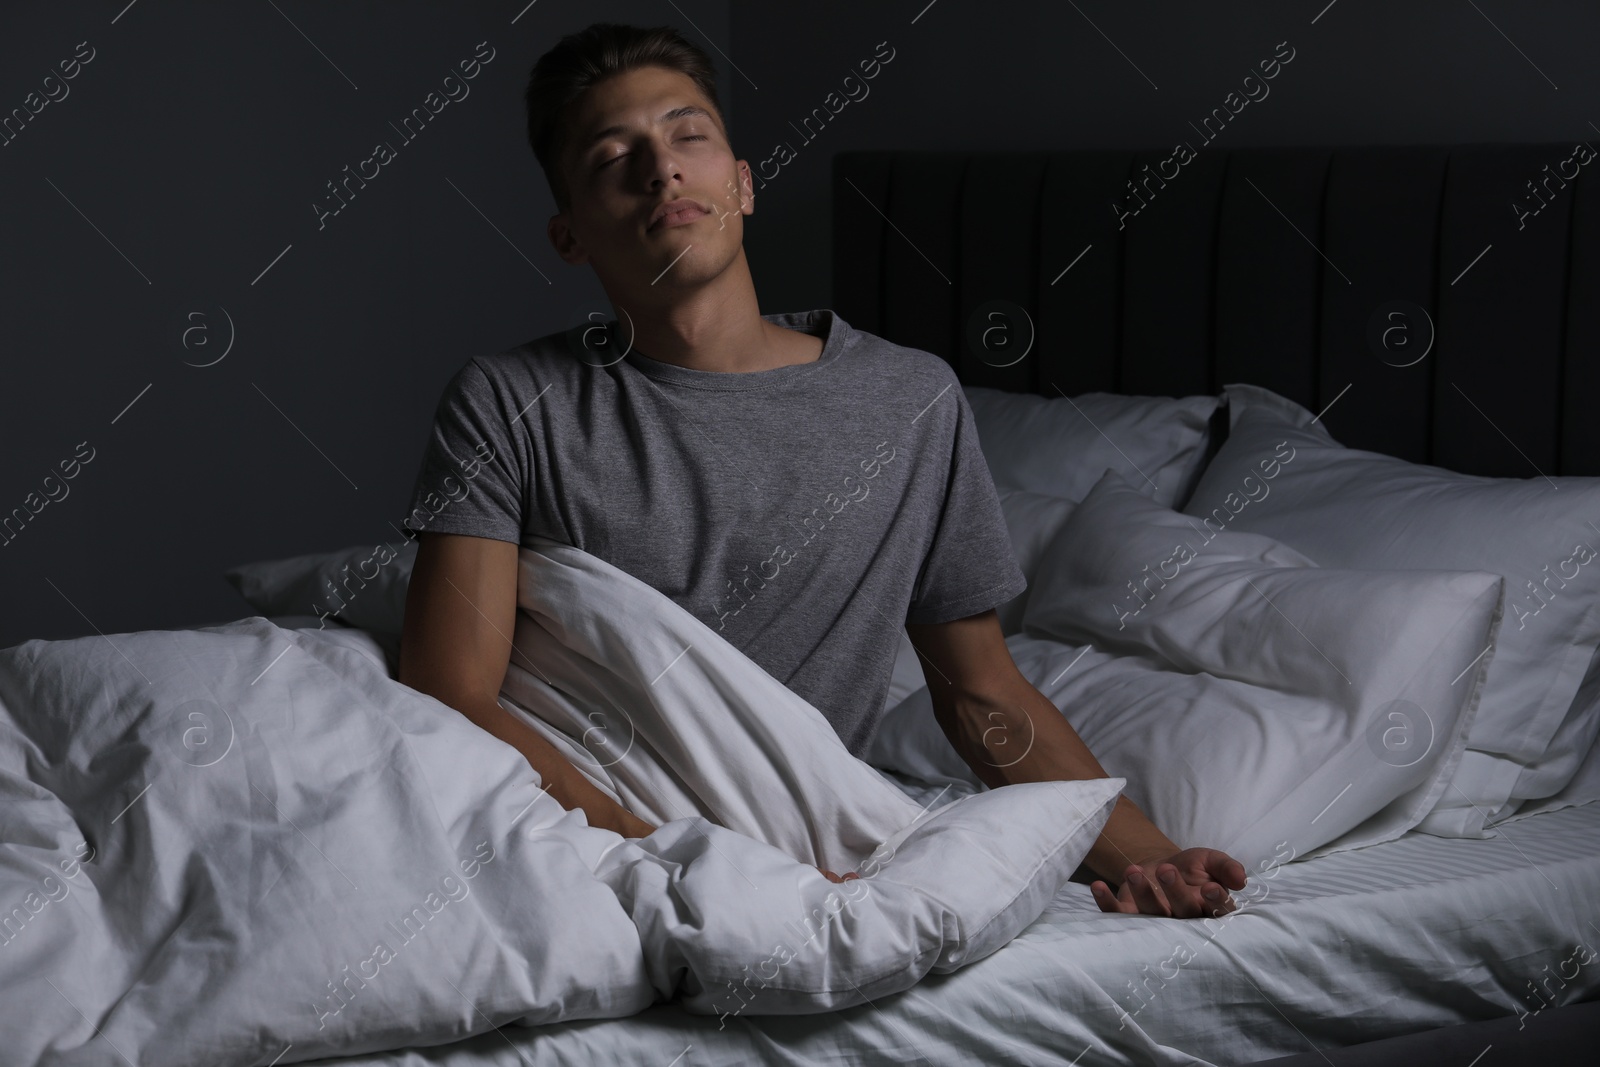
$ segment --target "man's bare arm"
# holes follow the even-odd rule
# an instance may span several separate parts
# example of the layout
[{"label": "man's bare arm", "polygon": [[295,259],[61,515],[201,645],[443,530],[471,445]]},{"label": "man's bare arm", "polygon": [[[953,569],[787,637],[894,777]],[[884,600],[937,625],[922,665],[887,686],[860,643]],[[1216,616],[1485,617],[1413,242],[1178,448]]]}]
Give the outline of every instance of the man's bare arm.
[{"label": "man's bare arm", "polygon": [[[906,630],[922,662],[936,719],[954,748],[982,782],[992,788],[1022,782],[1089,779],[1109,776],[1058,708],[1021,674],[1011,656],[994,610],[940,624],[907,624]],[[1119,797],[1100,835],[1087,854],[1084,866],[1113,886],[1135,867],[1142,869],[1131,894],[1134,903],[1154,906],[1154,886],[1144,882],[1159,869],[1187,878],[1188,872],[1167,870],[1162,866],[1181,851],[1126,795]],[[1213,852],[1220,871],[1211,876],[1238,890],[1244,887],[1244,869],[1236,860],[1214,850],[1182,850],[1191,853]],[[1216,902],[1201,895],[1213,887],[1204,880],[1193,888],[1193,908],[1232,904],[1224,893]],[[1182,886],[1162,884],[1168,895],[1182,890]]]},{"label": "man's bare arm", "polygon": [[[921,659],[937,721],[957,751],[984,784],[993,787],[1022,782],[1089,779],[1109,776],[1059,710],[1020,674],[1009,654],[994,611],[947,623],[906,625],[906,629]],[[1102,834],[1086,857],[1086,865],[1102,878],[1117,880],[1128,865],[1157,853],[1169,854],[1179,850],[1125,795],[1118,800]]]},{"label": "man's bare arm", "polygon": [[462,535],[423,532],[407,595],[398,671],[399,681],[452,707],[481,728],[518,749],[540,775],[550,794],[565,807],[583,809],[590,823],[630,837],[644,837],[655,829],[604,794],[539,733],[498,705],[497,699],[510,660],[517,602],[518,546],[510,542]]}]

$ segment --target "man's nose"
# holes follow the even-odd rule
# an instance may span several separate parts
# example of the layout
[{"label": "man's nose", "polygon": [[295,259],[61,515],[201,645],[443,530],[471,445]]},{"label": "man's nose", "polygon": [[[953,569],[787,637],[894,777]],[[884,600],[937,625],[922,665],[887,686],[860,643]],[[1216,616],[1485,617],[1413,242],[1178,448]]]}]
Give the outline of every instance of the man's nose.
[{"label": "man's nose", "polygon": [[645,162],[652,189],[668,186],[675,179],[681,184],[683,180],[681,166],[674,151],[670,145],[657,141],[652,141],[643,150],[646,156]]}]

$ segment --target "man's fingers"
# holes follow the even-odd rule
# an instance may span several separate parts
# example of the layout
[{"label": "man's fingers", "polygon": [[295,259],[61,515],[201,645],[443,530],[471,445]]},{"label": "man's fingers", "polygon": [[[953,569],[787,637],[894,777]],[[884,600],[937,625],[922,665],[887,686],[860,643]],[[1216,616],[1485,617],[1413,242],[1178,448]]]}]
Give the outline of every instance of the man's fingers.
[{"label": "man's fingers", "polygon": [[1186,861],[1180,866],[1167,861],[1149,865],[1130,864],[1125,870],[1122,885],[1114,892],[1105,881],[1092,882],[1090,888],[1096,902],[1103,912],[1182,918],[1216,917],[1239,909],[1228,890],[1244,888],[1247,874],[1238,861],[1217,850],[1194,850],[1180,858]]},{"label": "man's fingers", "polygon": [[1186,887],[1187,899],[1192,902],[1193,909],[1185,917],[1201,916],[1214,918],[1234,910],[1238,907],[1224,887],[1214,882],[1205,883]]},{"label": "man's fingers", "polygon": [[1185,886],[1185,909],[1183,917],[1187,918],[1204,917],[1215,917],[1220,913],[1217,903],[1204,896],[1203,886]]},{"label": "man's fingers", "polygon": [[1165,898],[1149,880],[1139,866],[1131,864],[1125,873],[1125,882],[1130,888],[1139,913],[1161,916],[1170,916],[1172,911]]},{"label": "man's fingers", "polygon": [[1209,913],[1205,907],[1200,888],[1192,886],[1186,881],[1177,867],[1169,863],[1159,864],[1157,871],[1157,881],[1161,886],[1171,906],[1173,918],[1191,918]]},{"label": "man's fingers", "polygon": [[1202,866],[1203,876],[1219,883],[1227,888],[1236,890],[1245,888],[1247,881],[1247,872],[1242,863],[1222,852],[1213,850]]},{"label": "man's fingers", "polygon": [[1158,864],[1155,871],[1158,882],[1169,897],[1183,884],[1181,872],[1174,864],[1168,863]]},{"label": "man's fingers", "polygon": [[1202,889],[1202,898],[1205,902],[1206,913],[1214,916],[1231,912],[1237,909],[1238,905],[1224,887],[1213,883],[1209,883]]},{"label": "man's fingers", "polygon": [[[1121,888],[1114,893],[1104,881],[1092,881],[1090,888],[1095,901],[1103,913],[1144,914],[1163,917],[1190,918],[1201,916],[1213,917],[1234,910],[1236,906],[1221,887],[1212,882],[1201,885],[1189,885],[1177,870],[1162,864],[1157,870],[1156,883],[1160,883],[1160,890],[1141,872],[1130,866]],[[1204,891],[1209,888],[1219,891],[1220,901],[1207,898]],[[1165,884],[1164,876],[1171,876],[1171,885]]]},{"label": "man's fingers", "polygon": [[1103,881],[1093,881],[1090,888],[1096,902],[1103,912],[1114,913],[1120,913],[1132,910],[1131,906],[1125,907],[1117,895],[1111,891],[1108,884]]},{"label": "man's fingers", "polygon": [[1176,866],[1164,862],[1156,867],[1156,879],[1161,886],[1171,907],[1171,916],[1180,918],[1213,917],[1231,911],[1236,908],[1224,887],[1213,881],[1204,881],[1199,884],[1191,884]]}]

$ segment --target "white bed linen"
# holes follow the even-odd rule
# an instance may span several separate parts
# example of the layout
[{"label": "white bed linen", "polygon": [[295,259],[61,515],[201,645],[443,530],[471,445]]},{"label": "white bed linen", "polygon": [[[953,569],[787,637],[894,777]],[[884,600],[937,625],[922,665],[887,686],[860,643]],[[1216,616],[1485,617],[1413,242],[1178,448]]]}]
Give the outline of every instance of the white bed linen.
[{"label": "white bed linen", "polygon": [[[499,698],[605,792],[658,829],[641,843],[647,846],[680,821],[702,819],[777,850],[772,856],[862,875],[837,891],[862,908],[821,927],[819,946],[773,950],[781,928],[772,919],[782,884],[746,891],[739,861],[701,874],[703,898],[692,900],[693,873],[663,875],[653,866],[612,886],[642,932],[671,940],[670,965],[689,971],[689,979],[656,976],[657,988],[680,987],[686,1005],[715,1014],[741,1014],[749,992],[752,1013],[779,1014],[832,1010],[907,988],[929,972],[950,972],[999,949],[1035,920],[1096,842],[1126,779],[1033,783],[974,794],[929,815],[869,765],[852,756],[823,714],[668,597],[597,556],[544,537],[519,550],[518,606],[511,656]],[[733,878],[731,891],[716,892],[716,875]],[[718,909],[715,925],[698,912],[707,905]],[[730,933],[719,940],[704,936],[711,925]]]},{"label": "white bed linen", "polygon": [[1551,796],[1571,779],[1600,728],[1600,718],[1573,699],[1600,644],[1600,600],[1595,594],[1596,514],[1600,512],[1600,477],[1494,478],[1465,474],[1340,445],[1304,407],[1258,386],[1228,385],[1233,428],[1202,477],[1184,511],[1211,526],[1269,535],[1303,552],[1325,568],[1476,570],[1506,577],[1504,620],[1461,760],[1445,790],[1419,828],[1444,836],[1473,836],[1515,811],[1522,799]]},{"label": "white bed linen", "polygon": [[[576,549],[560,545],[526,604],[540,622],[518,627],[518,650],[581,707],[591,693],[626,706],[640,728],[638,751],[681,740],[693,765],[739,762],[736,775],[679,776],[695,800],[643,840],[625,839],[554,803],[522,756],[443,704],[389,678],[381,645],[350,627],[286,631],[257,616],[206,630],[164,630],[26,643],[0,651],[0,909],[0,1063],[79,1067],[116,1061],[177,1067],[276,1063],[450,1041],[495,1025],[627,1016],[665,998],[718,1018],[829,1010],[906,989],[928,972],[950,972],[1001,947],[1048,904],[1094,842],[1124,779],[1036,784],[975,795],[928,812],[851,755],[817,712],[656,590]],[[738,821],[761,839],[715,821],[754,791],[772,808]],[[835,887],[812,865],[865,859],[860,878]],[[761,763],[738,743],[759,733]]]},{"label": "white bed linen", "polygon": [[[1522,1014],[1527,1029],[1540,1026],[1540,1012],[1600,994],[1600,961],[1580,962],[1600,946],[1600,804],[1593,803],[1503,823],[1488,840],[1449,839],[1413,832],[1395,841],[1285,865],[1262,888],[1235,893],[1242,908],[1212,929],[1200,921],[1101,915],[1084,885],[1069,884],[1036,924],[1000,952],[954,974],[930,977],[912,990],[841,1012],[809,1017],[748,1017],[720,1032],[716,1022],[662,1004],[630,1019],[503,1030],[447,1046],[320,1062],[332,1067],[539,1067],[601,1063],[725,1065],[910,1062],[941,1064],[1077,1062],[1085,1066],[1242,1064],[1490,1018]],[[935,790],[907,783],[907,792],[924,802]],[[1137,981],[1150,983],[1145,1005],[1130,989]]]}]

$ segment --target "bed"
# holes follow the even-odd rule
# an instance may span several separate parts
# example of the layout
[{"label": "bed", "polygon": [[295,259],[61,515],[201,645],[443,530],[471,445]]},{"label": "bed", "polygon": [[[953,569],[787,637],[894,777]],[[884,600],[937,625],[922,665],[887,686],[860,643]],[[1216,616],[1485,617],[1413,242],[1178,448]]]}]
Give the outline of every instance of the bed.
[{"label": "bed", "polygon": [[[731,1030],[660,1005],[624,1022],[562,1024],[534,1032],[512,1027],[455,1045],[391,1055],[319,1061],[354,1065],[644,1063],[781,1063],[1271,1063],[1296,1050],[1318,1049],[1340,1064],[1339,1048],[1461,1021],[1498,1017],[1509,1001],[1529,1016],[1495,1029],[1460,1025],[1467,1041],[1475,1030],[1484,1035],[1463,1063],[1492,1046],[1501,1063],[1522,1052],[1546,1063],[1579,1062],[1596,1023],[1592,1005],[1539,1010],[1544,1000],[1526,987],[1527,979],[1569,952],[1574,931],[1594,909],[1579,907],[1596,875],[1597,805],[1590,804],[1513,822],[1498,842],[1451,842],[1425,836],[1285,868],[1271,891],[1271,919],[1256,929],[1157,928],[1101,915],[1081,884],[999,955],[871,1005],[821,1017],[748,1017]],[[1195,948],[1195,961],[1163,978],[1158,970],[1182,942]],[[1117,1011],[1133,1012],[1157,1045],[1116,1026]],[[1411,1063],[1430,1063],[1439,1045],[1397,1047]],[[1330,1062],[1316,1051],[1286,1063]],[[1406,873],[1420,868],[1442,875],[1437,881]]]},{"label": "bed", "polygon": [[[964,384],[1055,397],[1094,391],[1172,396],[1214,392],[1230,381],[1262,385],[1319,413],[1341,443],[1482,476],[1600,475],[1600,427],[1580,409],[1600,378],[1600,191],[1591,177],[1550,181],[1563,161],[1594,156],[1582,143],[1206,150],[1173,173],[1171,152],[861,152],[838,157],[833,175],[835,307],[855,326],[950,358]],[[1433,1050],[1445,1061],[1475,1039],[1468,1021],[1506,1014],[1503,1010],[1446,1011],[1377,1032],[1364,1029],[1363,1009],[1312,1011],[1325,1035],[1291,1034],[1288,1016],[1224,994],[1212,1004],[1247,1013],[1233,1029],[1244,1035],[1279,1028],[1278,1038],[1219,1056],[1217,1062],[1246,1063],[1303,1051],[1302,1063],[1344,1062],[1332,1049],[1456,1023],[1457,1035],[1438,1030],[1414,1038],[1352,1050],[1348,1063],[1411,1062]],[[1380,882],[1395,876],[1405,848],[1439,844],[1416,836],[1356,853]],[[1464,1059],[1471,1060],[1492,1042],[1509,1063],[1528,1030],[1479,1030],[1488,1035]],[[1593,1006],[1570,1009],[1573,1033],[1596,1034]],[[1533,813],[1507,826],[1507,838],[1534,831],[1542,817]],[[1600,840],[1591,829],[1577,849],[1593,865]],[[1599,934],[1592,915],[1569,928],[1569,938]],[[999,323],[1006,336],[997,344],[977,341],[981,329]],[[1530,1048],[1528,1062],[1557,1062],[1561,1055]],[[1391,1005],[1402,1012],[1411,992],[1398,987]],[[1595,818],[1593,803],[1567,817]],[[1593,988],[1563,1003],[1595,1000]],[[1402,325],[1386,342],[1380,330]]]},{"label": "bed", "polygon": [[[1587,177],[1548,181],[1572,145],[1208,151],[1172,172],[1167,153],[844,153],[834,167],[835,311],[853,326],[947,358],[970,398],[1021,557],[1027,524],[1052,516],[1027,553],[1073,534],[1074,559],[1119,551],[1135,514],[1206,522],[1202,498],[1252,432],[1299,437],[1301,471],[1360,449],[1373,485],[1404,475],[1382,458],[1476,476],[1592,492],[1580,479],[1600,474],[1600,429],[1581,410],[1599,375],[1600,308],[1600,195]],[[469,985],[456,1009],[460,1039],[308,1061],[300,1048],[218,1049],[216,1062],[361,1064],[782,1063],[1380,1064],[1572,1062],[1600,1031],[1600,801],[1589,702],[1600,696],[1600,671],[1585,668],[1599,635],[1562,669],[1583,679],[1556,737],[1570,748],[1561,787],[1524,801],[1507,784],[1491,826],[1464,827],[1488,802],[1434,813],[1431,806],[1468,763],[1443,762],[1390,805],[1288,862],[1256,868],[1239,912],[1209,923],[1101,915],[1081,880],[1064,884],[1030,925],[993,955],[834,1012],[716,1017],[662,1002],[621,1016],[509,1026],[517,1011]],[[1123,607],[1118,628],[1057,614],[1035,593],[1053,582],[1029,560],[1030,596],[1006,621],[1014,651],[1069,686],[1117,667],[1102,651],[1148,604]],[[265,640],[287,633],[330,665],[393,672],[393,640],[378,616],[327,624],[292,605],[308,603],[303,586],[278,600],[242,587],[263,616],[248,627]],[[931,747],[884,748],[879,774],[922,810],[938,814],[979,791]],[[1343,567],[1324,510],[1297,526],[1258,525],[1253,504],[1227,534],[1289,542],[1266,558],[1281,570]],[[1433,691],[1464,695],[1455,728],[1468,735],[1468,711],[1518,649],[1507,639],[1473,658],[1478,632],[1465,636]],[[1514,612],[1496,586],[1492,614],[1481,589],[1428,584],[1404,596],[1502,628]],[[1128,464],[1154,493],[1088,469],[1054,494],[1038,456],[1082,448],[1085,468]],[[1187,426],[1182,462],[1147,457],[1131,441],[1149,422]],[[53,1063],[121,1062],[88,1016]],[[1014,431],[1042,412],[1041,401],[1078,416],[1070,445]],[[903,656],[889,700],[913,738],[920,676]],[[1206,651],[1190,673],[1226,676],[1237,650]],[[1581,586],[1553,598],[1546,587],[1543,623],[1580,602]],[[1544,516],[1532,509],[1496,536],[1512,545]],[[215,762],[206,736],[184,756],[192,768]],[[1360,629],[1330,610],[1329,634]],[[1544,179],[1542,201],[1523,183]]]}]

